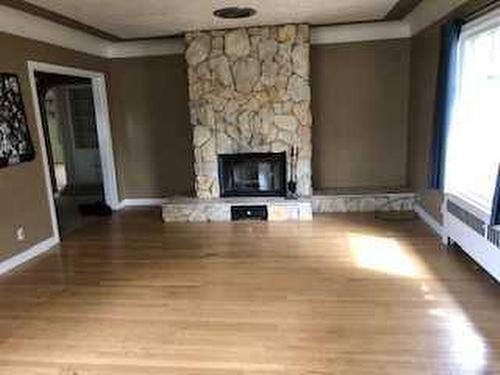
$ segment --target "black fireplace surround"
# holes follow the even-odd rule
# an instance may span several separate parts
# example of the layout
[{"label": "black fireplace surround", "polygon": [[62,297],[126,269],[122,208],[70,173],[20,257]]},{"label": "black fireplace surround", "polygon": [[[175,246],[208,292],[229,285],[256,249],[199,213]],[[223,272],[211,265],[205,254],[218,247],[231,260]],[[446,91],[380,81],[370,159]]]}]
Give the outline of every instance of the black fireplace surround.
[{"label": "black fireplace surround", "polygon": [[220,190],[221,197],[240,197],[244,196],[251,197],[272,197],[270,196],[282,197],[286,196],[286,152],[280,153],[251,153],[229,154],[220,154],[218,157],[218,162]]}]

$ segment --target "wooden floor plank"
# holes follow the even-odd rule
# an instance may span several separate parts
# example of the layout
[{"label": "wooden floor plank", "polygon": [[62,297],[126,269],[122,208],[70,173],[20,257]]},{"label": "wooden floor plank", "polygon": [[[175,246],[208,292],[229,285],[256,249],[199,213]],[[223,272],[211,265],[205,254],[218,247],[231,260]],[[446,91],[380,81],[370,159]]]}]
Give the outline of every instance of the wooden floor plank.
[{"label": "wooden floor plank", "polygon": [[18,375],[207,374],[477,374],[500,373],[500,309],[499,288],[458,251],[442,249],[437,238],[420,222],[383,222],[368,214],[327,215],[315,217],[314,222],[292,223],[247,222],[242,223],[162,224],[157,210],[131,209],[107,218],[92,221],[68,237],[59,248],[11,274],[0,277],[0,374]]}]

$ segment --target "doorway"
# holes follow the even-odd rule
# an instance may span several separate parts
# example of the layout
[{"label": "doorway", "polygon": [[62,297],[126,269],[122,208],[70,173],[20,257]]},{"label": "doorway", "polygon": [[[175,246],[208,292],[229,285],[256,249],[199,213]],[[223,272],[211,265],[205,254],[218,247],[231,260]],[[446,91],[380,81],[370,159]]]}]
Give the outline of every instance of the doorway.
[{"label": "doorway", "polygon": [[60,234],[64,236],[80,226],[85,222],[84,207],[104,205],[104,192],[95,115],[94,101],[91,82],[90,78],[86,78],[36,71],[35,76],[39,103],[44,131],[53,194],[58,220]]},{"label": "doorway", "polygon": [[45,179],[51,214],[54,237],[57,242],[63,237],[86,222],[89,212],[105,208],[109,210],[119,208],[107,102],[105,78],[102,73],[88,71],[36,62],[29,62],[28,67],[34,103],[44,169]]}]

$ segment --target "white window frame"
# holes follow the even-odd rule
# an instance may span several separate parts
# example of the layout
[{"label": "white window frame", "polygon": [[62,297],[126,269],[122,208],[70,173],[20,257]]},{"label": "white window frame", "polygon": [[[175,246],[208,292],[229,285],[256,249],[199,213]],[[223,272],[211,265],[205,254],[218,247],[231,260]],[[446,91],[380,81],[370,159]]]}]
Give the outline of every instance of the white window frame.
[{"label": "white window frame", "polygon": [[[465,41],[475,36],[491,29],[500,27],[500,8],[489,12],[484,15],[466,23],[462,28],[458,44],[457,59],[457,66],[455,79],[456,85],[456,93],[460,92],[460,87],[462,70],[464,57],[463,45]],[[473,197],[461,191],[454,189],[451,184],[445,182],[445,193],[457,197],[470,207],[476,212],[477,216],[488,222],[490,221],[492,208],[485,205]]]}]

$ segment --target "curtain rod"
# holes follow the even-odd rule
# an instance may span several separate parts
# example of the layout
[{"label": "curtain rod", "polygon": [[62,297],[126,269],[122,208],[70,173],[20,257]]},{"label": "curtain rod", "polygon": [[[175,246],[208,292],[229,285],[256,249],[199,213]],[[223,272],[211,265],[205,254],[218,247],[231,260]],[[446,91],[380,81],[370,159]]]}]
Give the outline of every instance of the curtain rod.
[{"label": "curtain rod", "polygon": [[500,0],[493,0],[476,10],[468,14],[464,17],[467,22],[474,20],[495,9],[500,8]]}]

